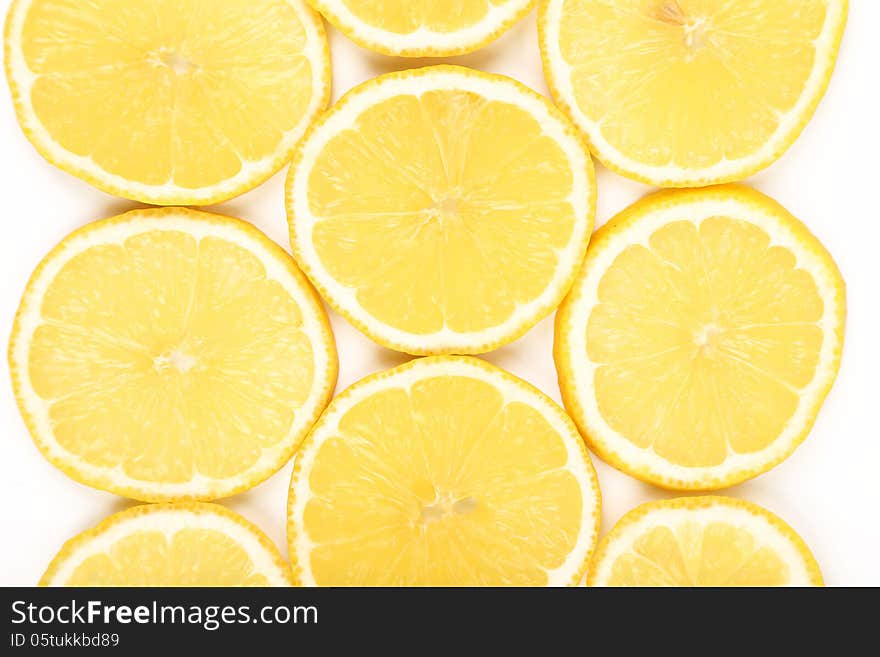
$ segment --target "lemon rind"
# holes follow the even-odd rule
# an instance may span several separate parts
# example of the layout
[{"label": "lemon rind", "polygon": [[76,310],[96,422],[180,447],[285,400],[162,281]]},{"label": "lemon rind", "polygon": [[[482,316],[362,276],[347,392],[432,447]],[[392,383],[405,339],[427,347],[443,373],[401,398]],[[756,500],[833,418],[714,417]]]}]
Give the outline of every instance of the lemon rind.
[{"label": "lemon rind", "polygon": [[762,543],[783,557],[788,567],[796,569],[789,586],[825,586],[820,568],[808,546],[796,531],[779,517],[762,507],[744,500],[718,496],[702,496],[671,499],[645,503],[626,513],[602,540],[596,550],[587,579],[587,586],[607,586],[613,565],[619,556],[629,551],[633,543],[645,530],[658,526],[668,526],[684,520],[693,521],[721,521],[750,530]]},{"label": "lemon rind", "polygon": [[787,113],[776,132],[760,150],[746,157],[731,160],[725,159],[707,168],[687,168],[674,165],[660,166],[644,164],[622,154],[602,136],[599,125],[581,111],[575,99],[567,66],[559,50],[558,36],[563,0],[542,0],[539,10],[539,42],[545,76],[552,95],[557,104],[583,133],[595,157],[607,168],[622,176],[650,185],[667,188],[686,187],[699,187],[743,180],[766,168],[782,157],[798,138],[812,118],[828,87],[833,74],[848,15],[848,0],[827,0],[830,10],[817,43],[817,54],[811,74],[795,106]]},{"label": "lemon rind", "polygon": [[[846,316],[845,283],[830,254],[802,223],[776,202],[759,192],[741,185],[726,185],[696,190],[672,190],[656,193],[629,207],[596,232],[582,270],[556,316],[554,356],[563,401],[591,449],[612,466],[640,480],[671,490],[711,491],[741,483],[771,469],[789,457],[808,435],[838,372],[843,347]],[[639,448],[610,427],[601,416],[595,397],[592,380],[594,368],[586,354],[586,327],[590,312],[595,303],[598,282],[617,253],[633,243],[644,243],[650,234],[669,220],[701,221],[711,216],[732,216],[750,221],[767,231],[773,244],[785,246],[797,257],[797,267],[807,270],[815,281],[824,304],[824,313],[820,325],[825,336],[813,380],[802,390],[798,407],[782,434],[763,450],[747,455],[729,455],[722,465],[690,468],[672,464],[647,449]],[[639,231],[638,240],[631,237],[634,230]]]},{"label": "lemon rind", "polygon": [[[594,223],[597,193],[594,167],[591,158],[578,133],[563,114],[538,93],[510,78],[456,66],[432,66],[387,74],[369,81],[349,92],[328,112],[313,124],[298,148],[291,165],[286,184],[286,203],[292,250],[297,262],[330,306],[375,342],[394,350],[420,356],[451,354],[475,355],[487,352],[518,339],[555,310],[572,285],[587,249]],[[381,100],[401,94],[422,93],[436,89],[462,89],[514,104],[535,116],[568,157],[574,182],[569,201],[575,211],[576,223],[569,243],[560,253],[555,278],[538,298],[517,307],[512,317],[501,324],[479,332],[457,332],[446,328],[431,334],[416,334],[398,329],[374,317],[357,302],[353,290],[340,284],[325,270],[308,235],[317,221],[309,209],[308,179],[315,162],[326,142],[354,122],[362,112]]]},{"label": "lemon rind", "polygon": [[321,445],[336,432],[340,420],[348,409],[373,394],[393,386],[409,387],[423,379],[447,375],[475,378],[494,386],[504,394],[506,403],[518,401],[538,410],[564,440],[569,454],[568,468],[580,485],[583,497],[581,532],[575,547],[563,565],[548,573],[548,586],[574,586],[582,581],[597,541],[601,515],[601,496],[596,473],[583,441],[575,425],[561,407],[535,387],[513,375],[478,358],[465,356],[436,356],[416,359],[395,368],[370,375],[350,386],[333,400],[306,439],[297,454],[289,488],[287,526],[289,555],[295,579],[305,586],[318,586],[310,567],[309,555],[313,545],[303,525],[303,517],[309,497],[309,473]]},{"label": "lemon rind", "polygon": [[242,516],[216,504],[189,502],[141,505],[110,515],[92,528],[81,533],[65,542],[61,549],[52,560],[39,582],[39,586],[64,586],[76,568],[89,556],[107,551],[116,541],[134,531],[159,531],[169,537],[181,529],[199,528],[216,530],[231,538],[246,551],[253,561],[256,571],[266,576],[272,586],[292,586],[294,582],[290,568],[274,544],[262,530]]},{"label": "lemon rind", "polygon": [[409,34],[400,34],[368,24],[354,14],[340,0],[308,0],[330,23],[351,40],[363,48],[389,56],[408,57],[446,57],[466,54],[480,49],[495,41],[529,13],[537,4],[539,0],[510,0],[504,5],[491,7],[484,19],[472,26],[451,32],[439,32],[423,27]]},{"label": "lemon rind", "polygon": [[13,0],[6,19],[5,36],[5,70],[18,122],[28,140],[47,161],[62,170],[81,179],[105,193],[149,204],[201,206],[216,204],[231,199],[259,186],[283,168],[290,160],[298,144],[315,118],[329,106],[331,92],[331,75],[329,42],[320,16],[309,7],[304,0],[284,0],[296,10],[307,36],[307,42],[304,52],[313,70],[313,91],[309,106],[298,124],[285,134],[272,155],[261,160],[242,162],[242,169],[234,176],[216,184],[199,188],[185,188],[170,182],[160,185],[145,184],[105,171],[88,156],[76,155],[59,145],[39,120],[31,104],[30,91],[34,78],[25,61],[21,45],[22,30],[28,9],[35,0]]},{"label": "lemon rind", "polygon": [[[286,252],[248,222],[230,217],[182,208],[167,207],[132,211],[87,225],[68,235],[41,262],[29,280],[15,318],[9,344],[8,359],[14,394],[23,418],[36,445],[45,458],[74,480],[101,490],[148,502],[165,502],[183,500],[212,500],[248,490],[268,478],[287,463],[332,396],[338,372],[338,359],[332,331],[320,298]],[[302,313],[302,329],[309,339],[315,359],[313,387],[308,398],[299,409],[288,436],[271,449],[267,449],[254,465],[233,477],[216,479],[198,475],[185,483],[166,483],[145,481],[128,476],[121,467],[109,468],[95,466],[60,446],[55,439],[48,414],[48,404],[33,390],[28,373],[28,359],[31,335],[40,323],[40,305],[46,290],[67,261],[91,246],[114,241],[121,242],[140,231],[182,230],[196,237],[216,236],[243,246],[259,257],[269,276],[278,281],[297,303]]]}]

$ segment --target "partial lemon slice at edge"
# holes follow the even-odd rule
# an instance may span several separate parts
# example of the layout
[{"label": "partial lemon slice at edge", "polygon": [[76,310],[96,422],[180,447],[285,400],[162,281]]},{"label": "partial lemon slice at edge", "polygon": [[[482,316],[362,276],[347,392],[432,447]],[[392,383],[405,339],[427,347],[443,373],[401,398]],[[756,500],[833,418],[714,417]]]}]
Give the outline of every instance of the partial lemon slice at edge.
[{"label": "partial lemon slice at edge", "polygon": [[333,25],[362,47],[391,56],[414,57],[435,57],[460,55],[482,48],[495,40],[522,18],[536,5],[538,0],[503,0],[486,3],[466,0],[454,7],[442,2],[423,3],[419,5],[405,0],[388,0],[382,4],[366,3],[361,0],[309,0]]},{"label": "partial lemon slice at edge", "polygon": [[724,497],[707,496],[666,500],[646,503],[627,513],[601,541],[591,565],[587,580],[587,586],[824,586],[823,578],[817,562],[801,537],[780,518],[759,506],[742,500]]},{"label": "partial lemon slice at edge", "polygon": [[263,531],[239,515],[219,505],[200,503],[175,503],[137,506],[109,516],[94,527],[68,540],[53,559],[40,581],[39,586],[290,586],[294,584],[290,569],[275,546]]},{"label": "partial lemon slice at edge", "polygon": [[[721,21],[735,20],[758,31],[767,29],[768,21],[748,14],[761,7],[752,2],[746,6],[733,0],[713,3],[712,9],[687,0],[660,0],[626,8],[609,3],[550,0],[541,4],[539,20],[540,44],[545,73],[554,98],[586,135],[597,158],[610,169],[626,177],[660,187],[695,187],[742,180],[775,162],[792,145],[812,117],[830,82],[846,23],[848,0],[819,0],[784,4],[767,0],[764,8],[774,8],[774,33],[765,40],[746,34],[737,26],[714,26],[711,12],[717,12]],[[751,101],[791,94],[789,79],[763,80],[763,67],[773,64],[793,70],[804,63],[787,60],[797,52],[790,44],[806,47],[814,45],[793,31],[792,13],[809,15],[808,4],[825,3],[826,17],[806,66],[811,67],[799,96],[778,102],[782,109],[771,106],[766,113],[756,113],[753,107],[742,107],[739,122],[743,131],[756,132],[758,125],[773,120],[779,124],[761,147],[711,160],[714,156],[695,147],[682,154],[699,158],[689,167],[669,161],[661,147],[675,148],[676,142],[661,135],[638,144],[653,153],[642,158],[626,155],[620,143],[638,141],[636,126],[621,124],[611,139],[606,136],[604,123],[616,119],[614,99],[604,97],[610,83],[598,83],[604,89],[577,97],[571,64],[562,53],[561,32],[572,25],[572,12],[601,32],[583,35],[580,40],[599,45],[606,33],[630,43],[612,42],[595,59],[606,56],[611,62],[600,62],[606,73],[622,80],[639,72],[643,76],[623,98],[634,103],[645,126],[685,140],[688,131],[730,109],[722,93],[711,93],[711,84],[721,83],[729,88],[750,77],[758,89],[743,93]],[[677,88],[667,82],[649,93],[652,84],[674,70],[681,85],[694,85],[693,91],[680,91],[681,103],[703,103],[691,115],[657,115],[667,107],[650,94],[674,94]],[[718,137],[717,145],[729,150],[739,128],[717,126],[706,133]],[[718,43],[711,30],[719,30],[719,38],[735,40],[737,48],[755,49],[759,54],[748,60]],[[629,68],[614,73],[614,58],[637,57],[644,70]],[[611,20],[618,29],[602,32],[604,23],[590,11],[601,14],[601,20]],[[744,73],[736,69],[740,59],[752,67]],[[776,50],[763,57],[759,53],[770,46]],[[585,110],[580,103],[589,102],[595,107]]]}]

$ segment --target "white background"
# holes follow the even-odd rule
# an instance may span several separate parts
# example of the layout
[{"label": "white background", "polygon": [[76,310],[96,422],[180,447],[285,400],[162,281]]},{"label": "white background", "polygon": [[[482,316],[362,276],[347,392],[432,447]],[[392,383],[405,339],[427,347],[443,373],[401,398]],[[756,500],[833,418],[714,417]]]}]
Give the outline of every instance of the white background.
[{"label": "white background", "polygon": [[[780,161],[748,182],[778,200],[808,225],[834,255],[848,284],[849,319],[842,370],[809,438],[786,462],[759,478],[724,492],[761,504],[786,519],[809,543],[830,585],[880,585],[880,279],[880,212],[878,206],[880,139],[880,93],[878,87],[880,1],[852,0],[848,26],[834,79],[816,115],[800,139]],[[75,483],[44,460],[34,446],[19,415],[10,386],[6,359],[2,359],[0,379],[0,585],[34,585],[63,541],[133,502]],[[17,126],[7,86],[0,83],[0,226],[0,334],[5,345],[25,281],[43,256],[70,231],[86,223],[137,207],[134,203],[110,197],[47,164],[29,144]],[[531,15],[495,44],[475,54],[443,60],[410,60],[390,58],[362,50],[331,29],[335,99],[354,85],[384,72],[445,61],[510,75],[547,94],[540,65],[535,15]],[[485,356],[560,400],[551,355],[552,319],[547,319],[519,341]],[[262,527],[286,555],[285,504],[291,464],[254,490],[223,501]],[[340,355],[339,391],[367,374],[402,363],[407,358],[373,344],[338,316],[331,315]],[[252,192],[213,209],[249,220],[287,248],[282,173]],[[670,495],[621,474],[595,458],[604,499],[603,534],[625,512],[644,501]],[[651,190],[598,167],[600,224]],[[10,0],[2,0],[4,14]]]}]

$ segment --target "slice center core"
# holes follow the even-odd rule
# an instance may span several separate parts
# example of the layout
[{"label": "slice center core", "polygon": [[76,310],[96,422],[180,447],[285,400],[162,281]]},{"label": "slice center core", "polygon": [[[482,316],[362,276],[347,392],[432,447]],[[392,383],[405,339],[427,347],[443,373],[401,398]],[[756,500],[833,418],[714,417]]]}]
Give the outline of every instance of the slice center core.
[{"label": "slice center core", "polygon": [[179,348],[176,348],[155,358],[154,365],[158,371],[164,371],[172,368],[181,374],[185,374],[197,365],[197,359]]},{"label": "slice center core", "polygon": [[695,17],[687,15],[676,0],[665,0],[656,11],[656,18],[666,24],[682,27],[684,44],[688,52],[688,60],[692,59],[697,52],[708,45],[708,24],[706,18],[701,16]]},{"label": "slice center core", "polygon": [[712,354],[716,350],[719,336],[722,330],[718,325],[710,323],[699,328],[694,334],[694,343],[697,347],[700,353],[706,355]]},{"label": "slice center core", "polygon": [[193,71],[196,67],[191,61],[176,51],[161,51],[158,56],[158,60],[160,64],[169,68],[177,75],[184,75]]},{"label": "slice center core", "polygon": [[438,219],[453,219],[457,217],[460,210],[461,200],[457,195],[448,194],[440,197],[436,199],[434,204],[430,209],[431,214]]},{"label": "slice center core", "polygon": [[450,496],[444,496],[437,499],[434,503],[423,505],[420,512],[420,521],[424,524],[428,524],[432,522],[441,520],[448,517],[468,514],[474,511],[477,506],[477,501],[474,497],[469,496],[456,500]]}]

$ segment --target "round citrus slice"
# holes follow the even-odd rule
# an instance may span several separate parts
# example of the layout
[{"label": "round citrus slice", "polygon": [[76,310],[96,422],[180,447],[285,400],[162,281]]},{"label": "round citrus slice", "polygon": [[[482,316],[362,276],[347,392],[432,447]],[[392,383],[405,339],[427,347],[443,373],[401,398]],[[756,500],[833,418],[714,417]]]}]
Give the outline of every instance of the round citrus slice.
[{"label": "round citrus slice", "polygon": [[699,190],[661,192],[635,204],[597,231],[581,275],[557,315],[555,355],[564,402],[591,446],[606,461],[635,477],[667,488],[710,490],[739,483],[766,471],[789,456],[807,435],[837,373],[844,339],[845,285],[830,255],[800,222],[768,197],[743,186],[724,186]]},{"label": "round citrus slice", "polygon": [[74,0],[14,0],[8,16],[6,31],[6,70],[19,121],[28,138],[48,161],[109,193],[153,204],[207,205],[225,200],[251,189],[282,168],[311,121],[329,102],[330,76],[328,44],[320,18],[301,0],[216,0],[208,5],[201,0],[95,0],[85,3]]},{"label": "round citrus slice", "polygon": [[599,545],[587,579],[588,586],[656,587],[800,587],[823,586],[823,579],[818,565],[806,544],[794,530],[777,516],[754,504],[737,499],[710,496],[665,500],[643,504],[625,515]]},{"label": "round citrus slice", "polygon": [[329,303],[372,339],[388,347],[413,354],[483,353],[518,338],[555,308],[569,288],[586,249],[592,229],[596,196],[591,158],[570,123],[543,97],[510,79],[458,67],[441,66],[395,73],[370,81],[351,92],[317,123],[298,151],[289,176],[287,201],[293,251],[302,267]]},{"label": "round citrus slice", "polygon": [[419,57],[432,57],[460,55],[482,48],[498,38],[537,4],[537,0],[457,0],[453,3],[434,0],[309,0],[333,25],[362,47],[392,56]]},{"label": "round citrus slice", "polygon": [[546,0],[539,20],[541,49],[546,75],[555,98],[586,134],[597,157],[615,172],[647,183],[667,187],[686,187],[741,180],[771,164],[789,148],[811,118],[831,78],[846,20],[847,0],[649,0]]},{"label": "round citrus slice", "polygon": [[219,505],[186,502],[137,506],[110,516],[91,529],[67,541],[48,567],[40,582],[40,586],[115,587],[162,586],[168,587],[264,586],[290,586],[293,582],[290,569],[268,537],[258,528],[240,516]]},{"label": "round citrus slice", "polygon": [[474,358],[443,356],[416,360],[389,371],[370,376],[348,389],[333,401],[300,450],[292,477],[288,507],[288,541],[294,572],[304,585],[376,585],[383,586],[572,585],[580,582],[597,537],[600,497],[595,473],[577,428],[560,408],[541,392],[498,368]]},{"label": "round citrus slice", "polygon": [[147,501],[218,498],[249,489],[285,464],[328,402],[335,384],[337,361],[332,334],[320,300],[291,258],[278,246],[245,221],[178,208],[138,210],[83,227],[65,238],[42,262],[27,285],[13,328],[9,351],[11,375],[18,403],[36,444],[47,459],[76,480],[98,488]]}]

